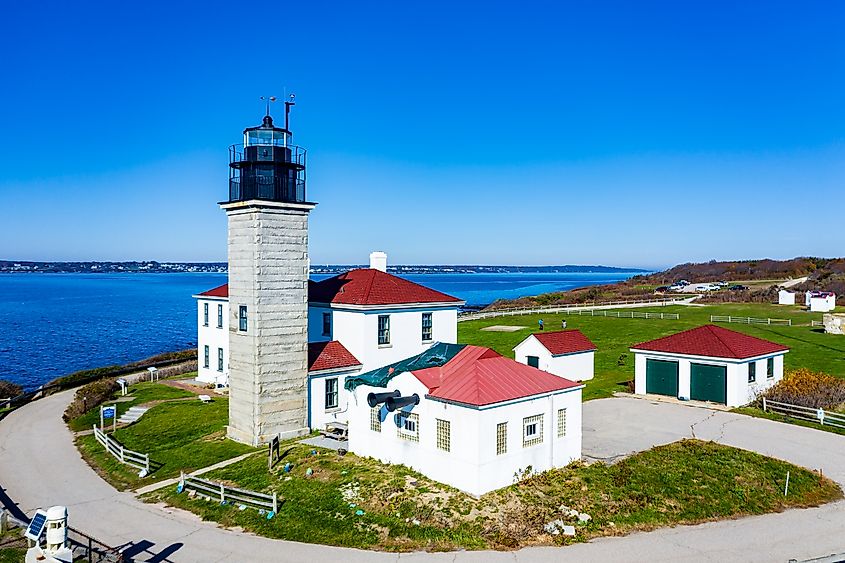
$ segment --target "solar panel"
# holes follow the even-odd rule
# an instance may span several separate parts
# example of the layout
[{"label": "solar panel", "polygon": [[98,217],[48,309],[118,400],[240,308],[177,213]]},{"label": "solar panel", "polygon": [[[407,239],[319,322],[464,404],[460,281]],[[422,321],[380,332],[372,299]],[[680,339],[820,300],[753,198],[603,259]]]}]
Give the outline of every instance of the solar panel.
[{"label": "solar panel", "polygon": [[27,538],[37,542],[40,538],[44,530],[47,519],[47,515],[45,511],[39,509],[33,517],[29,525],[25,534]]}]

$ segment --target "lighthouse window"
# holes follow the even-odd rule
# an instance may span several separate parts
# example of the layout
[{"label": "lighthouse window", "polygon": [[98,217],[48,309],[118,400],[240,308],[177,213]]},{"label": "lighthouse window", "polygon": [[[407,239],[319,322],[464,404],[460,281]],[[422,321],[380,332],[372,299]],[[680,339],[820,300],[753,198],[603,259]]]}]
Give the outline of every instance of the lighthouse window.
[{"label": "lighthouse window", "polygon": [[330,378],[326,379],[325,390],[325,409],[338,408],[338,378]]},{"label": "lighthouse window", "polygon": [[425,343],[432,340],[432,313],[422,313],[422,339]]},{"label": "lighthouse window", "polygon": [[378,315],[378,345],[390,345],[390,331],[389,322],[390,318],[389,315]]},{"label": "lighthouse window", "polygon": [[248,324],[247,317],[247,306],[241,305],[239,308],[239,330],[245,332],[247,331]]},{"label": "lighthouse window", "polygon": [[331,336],[331,314],[323,312],[322,317],[322,336]]},{"label": "lighthouse window", "polygon": [[204,317],[203,326],[208,326],[209,324],[209,304],[204,302],[203,307],[203,311]]},{"label": "lighthouse window", "polygon": [[222,304],[218,304],[217,319],[217,328],[222,328],[223,326],[223,306]]}]

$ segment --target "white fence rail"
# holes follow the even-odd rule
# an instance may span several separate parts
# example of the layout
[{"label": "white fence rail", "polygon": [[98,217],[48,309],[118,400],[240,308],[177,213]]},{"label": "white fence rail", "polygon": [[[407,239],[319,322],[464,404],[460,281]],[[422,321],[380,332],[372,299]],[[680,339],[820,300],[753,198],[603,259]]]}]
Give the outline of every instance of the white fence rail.
[{"label": "white fence rail", "polygon": [[7,398],[3,399],[0,399],[0,409],[1,409],[7,406],[11,406],[11,404],[12,398]]},{"label": "white fence rail", "polygon": [[144,476],[149,475],[150,471],[150,459],[148,454],[144,454],[127,449],[100,429],[95,424],[93,427],[95,437],[98,442],[105,447],[108,452],[122,463],[144,471]]},{"label": "white fence rail", "polygon": [[221,502],[233,501],[254,508],[271,511],[274,515],[278,513],[278,499],[276,491],[271,495],[227,486],[216,482],[202,479],[182,472],[180,476],[180,491],[192,490],[201,495],[211,498],[217,499]]},{"label": "white fence rail", "polygon": [[821,425],[833,426],[838,428],[845,429],[845,414],[829,411],[819,408],[813,408],[796,405],[768,400],[764,396],[763,401],[763,408],[764,412],[773,412],[794,418],[818,423]]},{"label": "white fence rail", "polygon": [[679,319],[679,314],[675,313],[662,313],[631,311],[607,310],[601,310],[590,309],[584,310],[563,311],[564,314],[584,316],[595,316],[621,318],[663,319],[670,319],[675,320]]},{"label": "white fence rail", "polygon": [[717,315],[710,315],[710,322],[740,323],[741,324],[761,324],[770,325],[791,326],[792,322],[791,319],[781,319],[763,318],[743,317],[725,316]]},{"label": "white fence rail", "polygon": [[498,309],[487,311],[466,312],[458,314],[458,322],[500,317],[550,313],[566,313],[577,310],[588,310],[601,308],[643,306],[664,306],[687,303],[693,295],[682,298],[667,298],[643,300],[627,300],[573,304],[564,305],[523,308]]},{"label": "white fence rail", "polygon": [[[811,320],[811,327],[823,327],[825,326],[823,321]],[[3,405],[1,404],[0,404],[1,407]]]}]

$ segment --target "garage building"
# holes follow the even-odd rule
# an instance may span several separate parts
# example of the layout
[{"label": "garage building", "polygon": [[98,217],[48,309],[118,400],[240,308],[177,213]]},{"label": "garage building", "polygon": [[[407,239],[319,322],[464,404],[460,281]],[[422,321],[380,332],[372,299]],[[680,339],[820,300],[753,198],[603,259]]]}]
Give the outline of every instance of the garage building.
[{"label": "garage building", "polygon": [[786,346],[713,325],[706,325],[633,346],[630,351],[635,354],[635,393],[640,394],[654,394],[724,404],[731,407],[747,404],[783,378],[784,356],[789,350]]}]

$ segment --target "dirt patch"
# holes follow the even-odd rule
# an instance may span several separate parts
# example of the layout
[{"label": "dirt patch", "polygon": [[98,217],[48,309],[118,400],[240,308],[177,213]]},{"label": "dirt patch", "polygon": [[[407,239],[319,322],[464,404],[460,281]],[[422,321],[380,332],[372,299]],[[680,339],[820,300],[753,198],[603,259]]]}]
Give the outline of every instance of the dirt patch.
[{"label": "dirt patch", "polygon": [[525,326],[494,325],[490,326],[479,329],[482,331],[503,332],[515,332],[529,328]]}]

